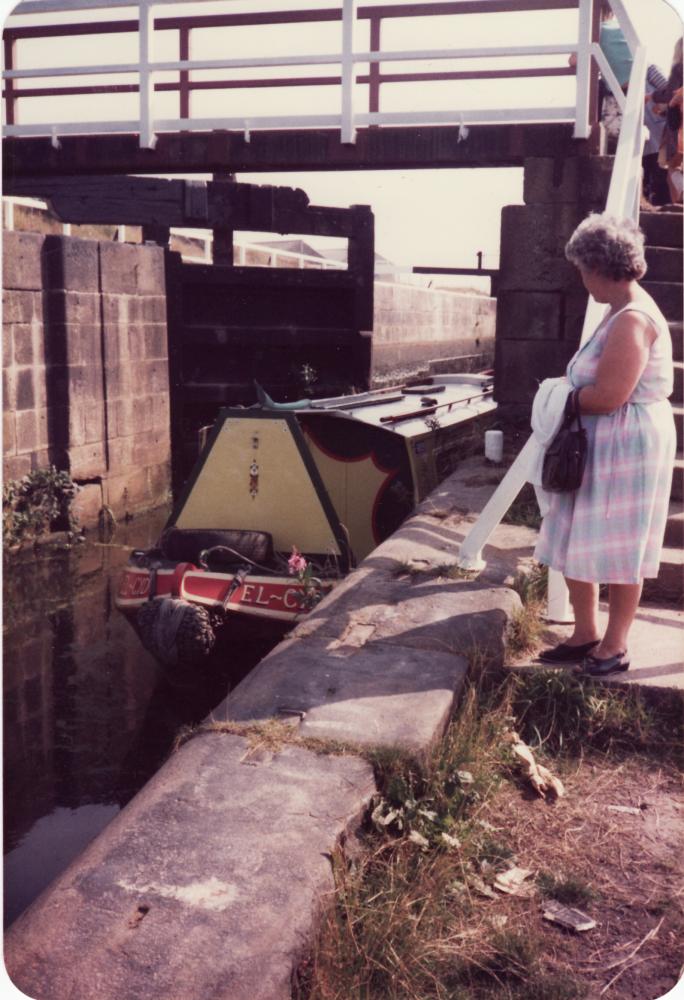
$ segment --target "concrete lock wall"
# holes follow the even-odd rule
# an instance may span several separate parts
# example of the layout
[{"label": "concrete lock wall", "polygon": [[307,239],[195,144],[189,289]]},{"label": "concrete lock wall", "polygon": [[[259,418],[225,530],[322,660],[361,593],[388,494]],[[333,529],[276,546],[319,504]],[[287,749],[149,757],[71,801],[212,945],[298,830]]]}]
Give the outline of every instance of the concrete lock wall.
[{"label": "concrete lock wall", "polygon": [[93,524],[104,504],[117,516],[158,506],[166,497],[169,483],[170,439],[164,250],[153,246],[137,246],[58,235],[6,231],[3,236],[3,405],[4,450],[3,473],[6,480],[19,478],[32,470],[53,464],[69,471],[73,479],[83,485],[76,504],[82,525]]},{"label": "concrete lock wall", "polygon": [[488,368],[493,362],[497,301],[487,296],[429,289],[396,282],[376,282],[374,288],[374,321],[372,355],[372,380],[374,384],[394,381],[424,371],[465,371]]},{"label": "concrete lock wall", "polygon": [[588,297],[576,268],[565,259],[564,248],[575,227],[591,211],[603,211],[614,158],[579,156],[565,159],[529,158],[524,163],[524,204],[503,207],[501,223],[500,272],[498,285],[495,374],[495,398],[511,415],[528,413],[539,382],[545,378],[561,375],[579,343]]}]

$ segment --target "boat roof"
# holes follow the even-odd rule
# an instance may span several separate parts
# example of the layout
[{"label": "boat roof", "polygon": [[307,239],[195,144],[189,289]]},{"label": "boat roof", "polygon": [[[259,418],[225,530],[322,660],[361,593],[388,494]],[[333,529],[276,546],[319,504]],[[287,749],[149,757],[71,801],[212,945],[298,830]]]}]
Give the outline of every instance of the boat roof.
[{"label": "boat roof", "polygon": [[377,427],[407,438],[428,434],[433,428],[430,421],[437,420],[439,427],[447,427],[471,419],[475,416],[496,408],[493,398],[493,376],[486,374],[455,373],[429,377],[419,385],[398,386],[351,395],[312,400],[309,406],[296,411],[297,416],[303,415],[308,418],[323,413]]}]

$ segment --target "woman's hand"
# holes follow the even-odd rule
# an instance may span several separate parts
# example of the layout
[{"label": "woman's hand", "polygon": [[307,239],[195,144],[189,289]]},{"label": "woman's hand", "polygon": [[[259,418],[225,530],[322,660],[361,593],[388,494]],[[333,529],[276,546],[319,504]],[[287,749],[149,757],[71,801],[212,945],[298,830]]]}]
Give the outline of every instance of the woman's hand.
[{"label": "woman's hand", "polygon": [[656,337],[656,330],[643,313],[626,312],[617,319],[609,333],[605,346],[597,367],[595,383],[582,388],[577,397],[581,412],[592,414],[602,414],[611,413],[627,402],[635,388],[648,362],[651,347]]}]

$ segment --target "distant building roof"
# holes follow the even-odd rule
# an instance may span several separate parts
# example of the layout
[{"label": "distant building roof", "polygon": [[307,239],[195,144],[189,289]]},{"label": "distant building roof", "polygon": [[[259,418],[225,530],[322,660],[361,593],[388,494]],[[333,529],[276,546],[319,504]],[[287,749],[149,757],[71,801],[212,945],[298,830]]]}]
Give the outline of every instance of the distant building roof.
[{"label": "distant building roof", "polygon": [[309,256],[324,259],[326,255],[322,254],[301,239],[295,239],[293,240],[259,241],[258,245],[281,251]]},{"label": "distant building roof", "polygon": [[[346,246],[326,249],[322,251],[316,250],[304,241],[300,239],[287,240],[261,241],[256,245],[279,251],[299,254],[339,263],[346,264],[348,254]],[[389,275],[394,274],[395,266],[392,262],[382,255],[374,252],[374,268],[376,274]]]},{"label": "distant building roof", "polygon": [[[347,259],[347,250],[344,246],[339,248],[335,248],[325,251],[324,256],[330,259],[346,263]],[[393,263],[379,253],[375,252],[374,255],[374,260],[376,265],[383,265],[383,269],[393,269],[394,267]]]}]

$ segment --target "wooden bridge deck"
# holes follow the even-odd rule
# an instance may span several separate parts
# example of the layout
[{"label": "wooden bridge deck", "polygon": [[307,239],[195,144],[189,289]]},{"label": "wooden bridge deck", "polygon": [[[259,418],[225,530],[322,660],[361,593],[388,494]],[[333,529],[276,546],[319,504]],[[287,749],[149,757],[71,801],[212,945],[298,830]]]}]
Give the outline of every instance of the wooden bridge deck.
[{"label": "wooden bridge deck", "polygon": [[446,167],[520,167],[527,157],[564,158],[579,151],[595,152],[594,136],[588,140],[573,139],[571,124],[528,123],[471,126],[464,141],[457,126],[382,127],[359,130],[355,144],[341,143],[338,129],[258,131],[245,138],[244,132],[211,132],[161,133],[154,149],[141,148],[137,134],[63,136],[57,149],[47,137],[4,138],[3,144],[3,170],[5,179],[82,174],[239,172],[263,172],[285,170],[341,170]]}]

